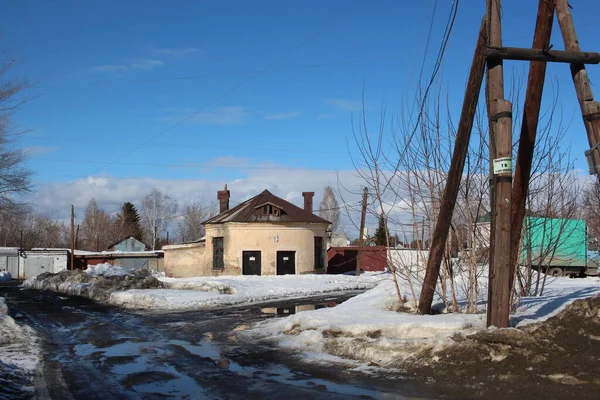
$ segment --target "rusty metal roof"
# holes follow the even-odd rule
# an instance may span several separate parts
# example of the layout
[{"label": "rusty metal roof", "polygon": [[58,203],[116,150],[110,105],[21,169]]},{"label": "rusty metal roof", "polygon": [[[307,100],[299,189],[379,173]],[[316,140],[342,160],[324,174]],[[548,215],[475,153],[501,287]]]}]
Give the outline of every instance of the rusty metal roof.
[{"label": "rusty metal roof", "polygon": [[[216,224],[230,222],[270,222],[274,223],[281,222],[301,222],[330,224],[330,222],[285,200],[274,195],[265,189],[262,193],[245,201],[233,208],[205,221],[204,224]],[[281,210],[280,215],[262,215],[255,210],[268,203],[277,207]]]}]

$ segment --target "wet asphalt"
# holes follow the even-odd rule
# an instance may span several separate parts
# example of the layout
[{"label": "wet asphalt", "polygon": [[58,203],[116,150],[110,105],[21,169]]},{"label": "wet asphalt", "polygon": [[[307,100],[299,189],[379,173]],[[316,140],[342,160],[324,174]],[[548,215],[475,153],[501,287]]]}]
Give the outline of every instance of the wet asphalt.
[{"label": "wet asphalt", "polygon": [[286,399],[409,398],[423,392],[397,374],[382,370],[365,373],[338,362],[306,362],[296,353],[261,344],[239,342],[235,332],[263,319],[283,317],[300,309],[330,306],[343,302],[357,293],[218,310],[164,313],[134,312],[104,306],[86,299],[54,293],[23,289],[13,284],[0,286],[0,296],[5,297],[12,317],[20,323],[28,324],[38,331],[42,340],[43,360],[38,386],[42,388],[40,398],[109,399]]}]

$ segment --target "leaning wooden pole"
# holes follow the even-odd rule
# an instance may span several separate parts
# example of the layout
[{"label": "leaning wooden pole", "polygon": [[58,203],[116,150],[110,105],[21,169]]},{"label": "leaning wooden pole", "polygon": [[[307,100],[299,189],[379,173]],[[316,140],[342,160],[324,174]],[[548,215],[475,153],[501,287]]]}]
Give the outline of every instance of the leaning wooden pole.
[{"label": "leaning wooden pole", "polygon": [[468,148],[475,114],[484,74],[485,66],[486,24],[485,19],[481,25],[468,80],[451,162],[441,203],[439,216],[437,220],[427,263],[427,267],[419,301],[419,313],[424,314],[430,314],[436,285],[439,275],[440,267],[454,209],[458,194]]},{"label": "leaning wooden pole", "polygon": [[360,276],[361,270],[362,251],[364,244],[364,234],[366,214],[367,209],[368,193],[368,189],[366,186],[363,191],[363,196],[361,206],[361,216],[359,236],[359,245],[357,253],[356,266],[356,276]]},{"label": "leaning wooden pole", "polygon": [[75,269],[74,260],[74,254],[76,245],[75,240],[75,229],[74,218],[75,220],[74,213],[74,207],[75,206],[71,205],[71,210],[70,237],[70,267],[69,269],[73,270]]},{"label": "leaning wooden pole", "polygon": [[[547,63],[543,61],[532,61],[530,65],[525,100],[524,111],[520,134],[519,145],[513,182],[511,221],[511,261],[510,288],[514,285],[515,270],[518,263],[520,242],[522,231],[523,221],[525,217],[527,199],[539,117]],[[554,4],[547,0],[539,0],[536,24],[532,48],[544,51],[549,48],[554,14]]]},{"label": "leaning wooden pole", "polygon": [[[600,150],[597,145],[600,144],[600,103],[594,100],[587,71],[584,64],[571,64],[570,68],[577,96],[581,109],[590,147],[590,155],[592,164],[590,168],[590,173],[595,173],[600,180]],[[579,52],[580,48],[571,14],[567,0],[554,0],[558,20],[566,50],[574,52]]]},{"label": "leaning wooden pole", "polygon": [[[491,227],[488,294],[487,321],[487,326],[508,327],[509,323],[510,297],[510,258],[512,167],[512,104],[504,98],[503,63],[501,59],[488,60],[487,102],[490,122],[491,200]],[[487,0],[488,42],[489,46],[496,47],[502,47],[501,33],[500,0]]]}]

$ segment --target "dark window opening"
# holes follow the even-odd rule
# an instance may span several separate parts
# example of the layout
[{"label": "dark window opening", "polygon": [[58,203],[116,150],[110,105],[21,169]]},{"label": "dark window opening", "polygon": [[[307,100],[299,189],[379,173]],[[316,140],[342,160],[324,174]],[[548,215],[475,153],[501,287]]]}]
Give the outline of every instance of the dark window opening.
[{"label": "dark window opening", "polygon": [[259,215],[271,216],[280,216],[282,213],[281,209],[271,204],[266,204],[256,209],[256,213]]},{"label": "dark window opening", "polygon": [[213,269],[220,270],[224,269],[224,244],[223,237],[215,237],[212,239],[213,249]]},{"label": "dark window opening", "polygon": [[314,260],[315,268],[322,268],[324,267],[323,246],[323,237],[314,237]]}]

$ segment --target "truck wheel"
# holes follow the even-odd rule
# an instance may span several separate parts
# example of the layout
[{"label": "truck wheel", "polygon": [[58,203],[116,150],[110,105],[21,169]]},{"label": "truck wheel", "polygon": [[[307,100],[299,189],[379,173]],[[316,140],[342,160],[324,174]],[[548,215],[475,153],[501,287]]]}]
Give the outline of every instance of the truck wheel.
[{"label": "truck wheel", "polygon": [[560,268],[552,268],[547,271],[547,275],[549,275],[555,277],[560,277],[564,276],[564,273],[562,269]]}]

